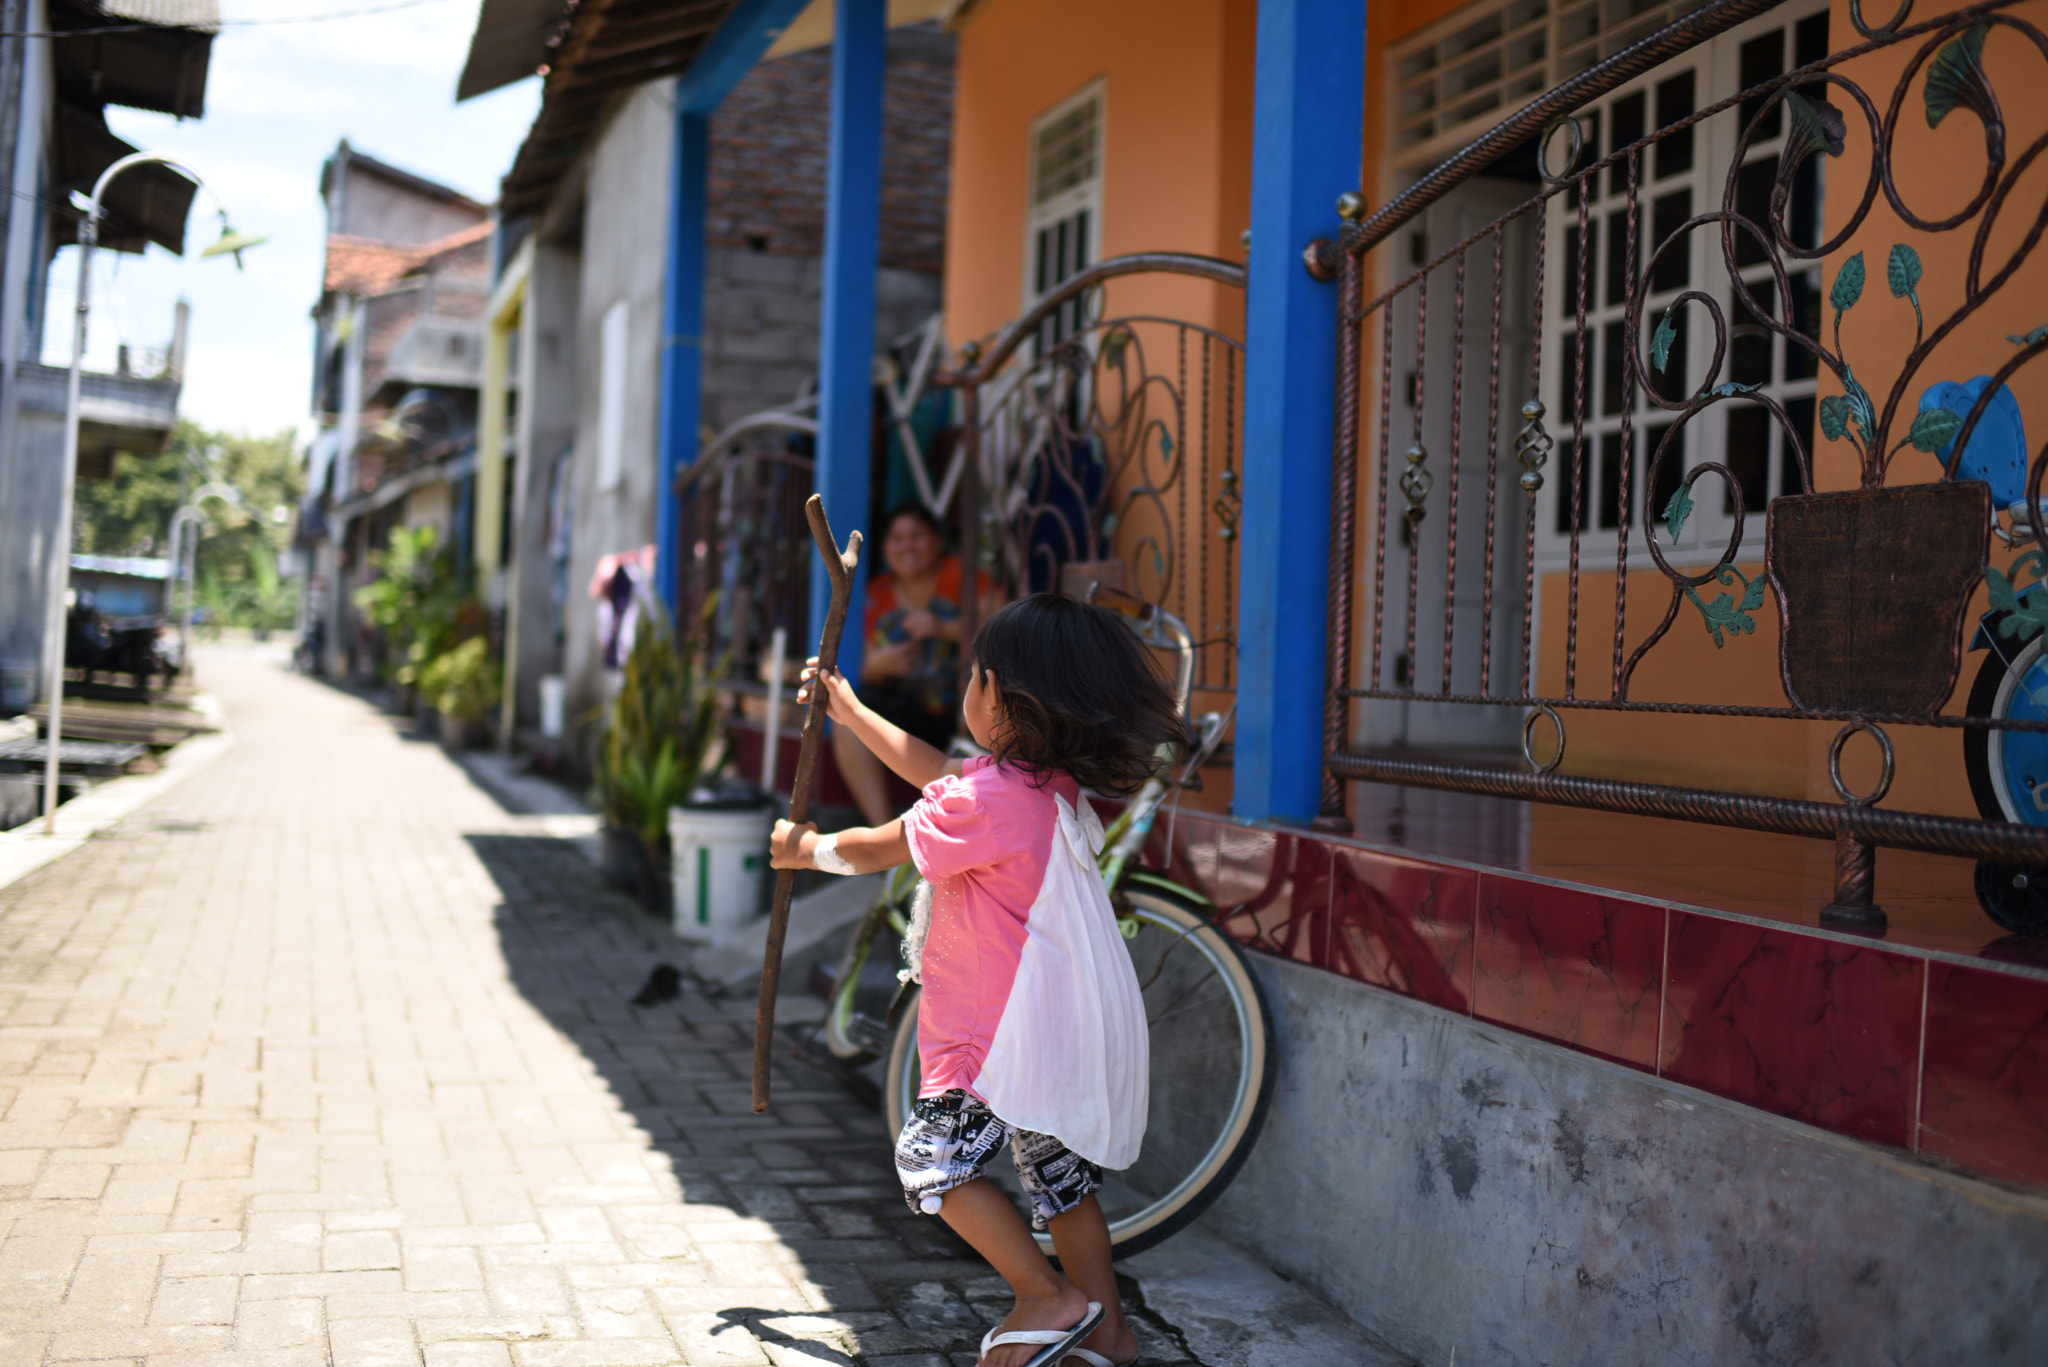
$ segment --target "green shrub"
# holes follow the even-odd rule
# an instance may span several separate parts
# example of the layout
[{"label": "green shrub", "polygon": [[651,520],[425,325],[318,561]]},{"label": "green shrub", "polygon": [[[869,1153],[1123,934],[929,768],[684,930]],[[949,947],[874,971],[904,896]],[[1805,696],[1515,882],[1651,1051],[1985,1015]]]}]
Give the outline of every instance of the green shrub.
[{"label": "green shrub", "polygon": [[487,637],[473,636],[422,665],[417,678],[423,697],[439,712],[465,722],[484,722],[495,714],[502,699],[502,666],[491,654]]},{"label": "green shrub", "polygon": [[596,797],[606,824],[633,833],[651,853],[667,850],[667,809],[684,802],[701,781],[720,729],[715,682],[724,672],[724,663],[707,661],[704,646],[717,600],[708,601],[688,637],[680,636],[665,613],[651,603],[642,616],[601,746],[596,767]]}]

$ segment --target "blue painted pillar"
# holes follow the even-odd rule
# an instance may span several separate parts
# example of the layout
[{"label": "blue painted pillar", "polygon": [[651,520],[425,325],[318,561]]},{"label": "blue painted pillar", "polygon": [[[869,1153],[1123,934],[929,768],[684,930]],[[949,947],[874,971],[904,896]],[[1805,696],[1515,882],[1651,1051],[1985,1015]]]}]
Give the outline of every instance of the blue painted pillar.
[{"label": "blue painted pillar", "polygon": [[659,371],[659,430],[657,456],[657,588],[663,603],[673,612],[676,607],[680,564],[680,502],[674,490],[676,478],[696,457],[701,416],[701,385],[709,117],[679,101],[675,119],[672,186]]},{"label": "blue painted pillar", "polygon": [[[848,677],[856,676],[868,561],[880,550],[868,505],[872,451],[872,372],[880,198],[883,99],[887,28],[885,0],[837,0],[833,55],[833,79],[819,353],[819,425],[815,487],[842,544],[850,529],[859,528],[867,540],[848,618],[853,633],[839,660]],[[822,564],[812,555],[808,650],[821,636],[830,587]]]},{"label": "blue painted pillar", "polygon": [[1312,238],[1337,236],[1336,197],[1360,186],[1364,85],[1365,0],[1258,0],[1246,337],[1245,465],[1239,598],[1239,686],[1232,813],[1242,819],[1308,821],[1319,809],[1327,629],[1330,480],[1335,388],[1336,287],[1309,277],[1300,256]]}]

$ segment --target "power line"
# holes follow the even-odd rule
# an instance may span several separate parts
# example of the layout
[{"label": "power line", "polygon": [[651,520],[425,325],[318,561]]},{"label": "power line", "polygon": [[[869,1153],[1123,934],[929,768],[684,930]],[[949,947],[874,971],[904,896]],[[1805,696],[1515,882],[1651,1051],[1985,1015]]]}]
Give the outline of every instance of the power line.
[{"label": "power line", "polygon": [[[398,0],[398,2],[375,7],[308,15],[284,16],[256,19],[220,19],[204,28],[251,27],[311,23],[379,15],[437,4],[449,3],[449,0]],[[57,31],[0,31],[0,38],[55,39],[150,31],[170,31],[186,26],[148,23],[128,23]]]}]

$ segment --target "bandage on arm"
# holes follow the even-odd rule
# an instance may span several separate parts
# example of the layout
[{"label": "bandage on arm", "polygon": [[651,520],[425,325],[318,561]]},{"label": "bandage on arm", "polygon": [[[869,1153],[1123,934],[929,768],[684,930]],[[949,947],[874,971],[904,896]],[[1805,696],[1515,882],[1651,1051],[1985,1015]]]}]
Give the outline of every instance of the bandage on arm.
[{"label": "bandage on arm", "polygon": [[820,837],[814,845],[812,853],[814,867],[822,872],[838,875],[851,875],[857,872],[855,866],[839,853],[837,848],[838,834],[829,834]]}]

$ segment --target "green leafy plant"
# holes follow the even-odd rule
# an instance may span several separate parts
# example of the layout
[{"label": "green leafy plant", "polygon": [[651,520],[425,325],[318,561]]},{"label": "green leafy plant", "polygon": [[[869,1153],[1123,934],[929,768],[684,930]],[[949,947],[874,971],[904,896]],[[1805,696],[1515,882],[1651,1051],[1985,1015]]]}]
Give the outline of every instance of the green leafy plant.
[{"label": "green leafy plant", "polygon": [[649,605],[641,619],[601,745],[596,770],[596,799],[607,825],[633,833],[650,852],[666,851],[668,809],[685,801],[703,777],[720,731],[716,680],[723,674],[725,660],[709,661],[705,648],[716,598],[708,601],[687,636],[681,635],[659,606]]},{"label": "green leafy plant", "polygon": [[423,664],[419,672],[419,686],[426,699],[438,712],[465,722],[483,722],[494,714],[502,699],[502,666],[491,654],[488,638],[477,634]]},{"label": "green leafy plant", "polygon": [[453,626],[462,600],[452,555],[438,544],[438,534],[432,526],[393,529],[387,547],[369,558],[380,577],[356,591],[355,600],[369,624],[382,635],[385,648],[381,669],[387,678],[402,685],[417,686],[423,665],[453,645]]}]

